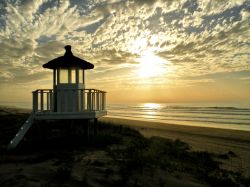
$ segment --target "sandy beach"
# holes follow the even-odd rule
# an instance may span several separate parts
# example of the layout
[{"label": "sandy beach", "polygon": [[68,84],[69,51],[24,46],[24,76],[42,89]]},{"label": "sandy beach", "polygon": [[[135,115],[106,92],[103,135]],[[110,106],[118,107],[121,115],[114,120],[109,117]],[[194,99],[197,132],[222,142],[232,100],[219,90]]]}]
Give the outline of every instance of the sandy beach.
[{"label": "sandy beach", "polygon": [[115,124],[119,124],[135,128],[141,132],[144,136],[148,137],[157,136],[172,139],[179,139],[191,145],[192,149],[200,151],[205,151],[222,154],[230,152],[231,151],[237,155],[224,164],[227,169],[242,171],[247,175],[250,175],[250,131],[244,131],[225,129],[203,127],[189,126],[178,125],[162,123],[141,121],[125,119],[113,118],[105,117],[100,119],[101,121],[108,122]]},{"label": "sandy beach", "polygon": [[[195,187],[218,186],[225,185],[238,175],[230,173],[240,173],[246,179],[236,179],[242,184],[247,184],[250,174],[250,132],[244,131],[188,126],[151,122],[105,117],[99,119],[99,132],[97,137],[93,137],[88,141],[79,127],[83,127],[84,123],[76,123],[77,127],[69,132],[69,124],[61,122],[57,124],[44,122],[35,124],[48,130],[42,131],[47,134],[41,138],[38,126],[34,126],[32,133],[28,134],[27,139],[15,150],[11,152],[6,152],[4,148],[10,139],[20,127],[21,122],[25,120],[28,116],[28,110],[16,109],[0,108],[1,122],[1,141],[0,174],[2,177],[0,181],[0,186],[15,186],[19,185],[26,186],[60,186],[64,184],[67,186],[91,186],[95,187],[106,186],[165,186]],[[143,163],[141,169],[139,169],[133,165],[129,164],[128,160],[138,161],[138,163]],[[175,156],[171,158],[171,149],[167,149],[169,145],[174,145]],[[218,161],[222,162],[221,169],[217,168],[213,164]],[[181,151],[183,156],[176,157],[177,152]],[[198,178],[201,170],[203,178]],[[162,138],[150,138],[156,136]],[[190,166],[193,170],[190,174]],[[156,157],[160,154],[159,158]]]}]

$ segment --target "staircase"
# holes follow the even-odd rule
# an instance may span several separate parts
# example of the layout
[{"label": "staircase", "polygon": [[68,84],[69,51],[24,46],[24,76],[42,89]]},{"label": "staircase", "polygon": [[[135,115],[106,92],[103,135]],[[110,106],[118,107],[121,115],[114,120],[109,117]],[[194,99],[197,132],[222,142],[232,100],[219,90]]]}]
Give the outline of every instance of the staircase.
[{"label": "staircase", "polygon": [[7,149],[9,149],[7,150],[13,149],[18,145],[25,135],[32,125],[34,120],[34,114],[32,113],[29,117],[24,123],[18,132],[15,136],[10,142],[8,145]]}]

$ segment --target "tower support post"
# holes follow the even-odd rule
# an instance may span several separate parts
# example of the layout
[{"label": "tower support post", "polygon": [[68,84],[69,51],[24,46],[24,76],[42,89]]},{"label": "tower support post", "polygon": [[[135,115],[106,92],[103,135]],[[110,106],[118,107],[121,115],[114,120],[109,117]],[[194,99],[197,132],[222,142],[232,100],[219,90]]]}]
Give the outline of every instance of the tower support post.
[{"label": "tower support post", "polygon": [[96,136],[98,132],[98,118],[94,118],[94,136]]}]

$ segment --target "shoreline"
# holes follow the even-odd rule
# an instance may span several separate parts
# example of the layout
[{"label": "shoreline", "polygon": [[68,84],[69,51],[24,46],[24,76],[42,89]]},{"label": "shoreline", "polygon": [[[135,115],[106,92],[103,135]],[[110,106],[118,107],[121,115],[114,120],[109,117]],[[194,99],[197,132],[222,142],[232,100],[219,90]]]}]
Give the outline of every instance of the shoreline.
[{"label": "shoreline", "polygon": [[118,123],[122,125],[125,125],[140,128],[158,129],[174,131],[178,130],[185,131],[185,133],[189,133],[186,131],[192,129],[192,133],[191,131],[190,134],[202,133],[201,135],[207,135],[211,136],[210,131],[214,133],[215,136],[221,136],[222,134],[226,137],[230,136],[237,137],[237,139],[242,138],[250,142],[250,131],[241,130],[237,129],[228,129],[216,127],[198,126],[190,124],[191,125],[185,125],[170,123],[158,122],[154,121],[138,120],[132,119],[128,119],[116,117],[110,117],[107,116],[100,118],[100,121],[108,122],[113,123]]},{"label": "shoreline", "polygon": [[[108,115],[104,117],[106,118],[110,118],[121,119],[127,120],[138,121],[148,122],[164,124],[169,125],[189,126],[194,127],[198,127],[213,128],[218,129],[233,130],[246,131],[250,132],[250,123],[249,125],[245,125],[229,124],[223,124],[223,126],[219,126],[214,124],[213,126],[212,123],[208,124],[205,124],[201,122],[199,122],[200,124],[192,122],[193,121],[184,121],[179,123],[174,120],[174,122],[173,123],[169,122],[164,122],[164,120],[161,120],[153,118],[136,118],[126,117],[122,117],[110,116]],[[227,127],[224,127],[225,126]],[[239,128],[240,127],[242,128]]]}]

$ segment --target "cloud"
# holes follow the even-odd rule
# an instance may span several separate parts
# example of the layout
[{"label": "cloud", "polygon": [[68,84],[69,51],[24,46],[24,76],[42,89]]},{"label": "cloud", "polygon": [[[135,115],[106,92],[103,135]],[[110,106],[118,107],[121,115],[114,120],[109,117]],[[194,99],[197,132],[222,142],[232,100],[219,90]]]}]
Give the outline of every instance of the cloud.
[{"label": "cloud", "polygon": [[[31,20],[33,19],[32,16],[35,12],[36,13],[41,5],[47,2],[47,0],[24,0],[22,1],[21,2],[21,6],[20,4],[19,9],[20,13],[25,15],[26,17],[26,19]],[[11,6],[10,4],[9,6]],[[28,15],[28,19],[27,17]]]},{"label": "cloud", "polygon": [[132,54],[128,52],[112,50],[104,50],[100,51],[95,51],[92,58],[97,60],[94,60],[100,65],[104,63],[111,65],[116,65],[129,63],[127,64],[134,64],[139,63],[134,59],[138,58],[138,55]]},{"label": "cloud", "polygon": [[[138,80],[132,73],[138,62],[135,60],[146,52],[155,54],[170,62],[166,65],[170,69],[174,69],[175,75],[170,75],[177,80],[190,74],[198,76],[214,72],[228,72],[250,70],[249,51],[249,32],[250,6],[248,1],[238,0],[175,0],[128,0],[87,0],[83,3],[79,1],[24,0],[24,1],[7,1],[1,4],[0,35],[0,76],[5,82],[9,81],[27,83],[31,80],[39,81],[48,79],[48,72],[43,70],[41,66],[48,61],[64,54],[64,45],[68,44],[72,45],[74,54],[96,64],[96,70],[89,75],[100,84],[102,79],[115,83],[119,77],[119,85],[128,85],[135,84]],[[108,79],[110,74],[116,78]],[[167,81],[168,74],[162,81]],[[156,83],[158,79],[150,81]],[[25,79],[26,73],[29,78]]]}]

